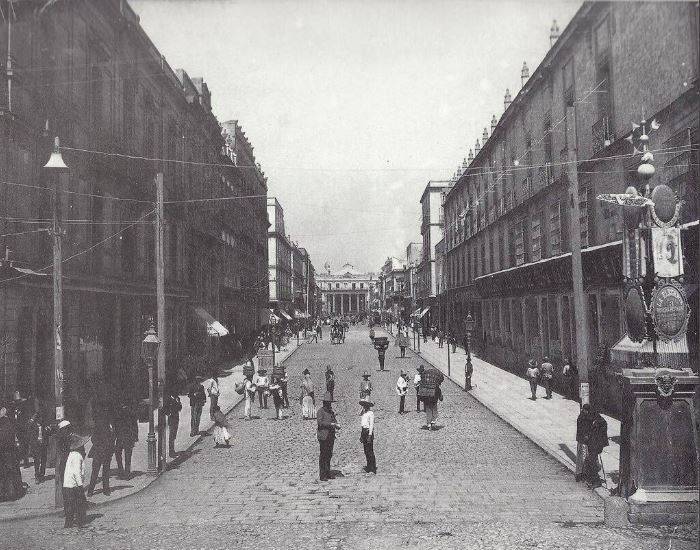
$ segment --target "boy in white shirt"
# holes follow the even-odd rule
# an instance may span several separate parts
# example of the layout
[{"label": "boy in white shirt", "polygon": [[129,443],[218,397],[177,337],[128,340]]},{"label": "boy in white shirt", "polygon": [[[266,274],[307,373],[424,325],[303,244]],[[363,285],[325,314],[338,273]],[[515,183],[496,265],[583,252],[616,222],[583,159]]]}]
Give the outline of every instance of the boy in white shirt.
[{"label": "boy in white shirt", "polygon": [[406,412],[404,409],[405,405],[405,399],[407,391],[408,384],[406,379],[408,374],[402,370],[396,384],[396,391],[399,398],[399,414],[402,414]]},{"label": "boy in white shirt", "polygon": [[373,443],[375,431],[374,426],[374,414],[371,410],[373,403],[367,398],[362,398],[359,402],[363,409],[361,415],[361,434],[360,439],[362,443],[367,463],[363,470],[367,473],[377,473],[376,460],[373,448]]},{"label": "boy in white shirt", "polygon": [[85,451],[84,446],[89,438],[85,437],[74,436],[71,438],[70,449],[65,468],[62,491],[64,504],[65,522],[64,527],[71,527],[75,524],[79,527],[83,527],[85,523],[85,515],[86,501],[83,487],[85,474],[84,461]]}]

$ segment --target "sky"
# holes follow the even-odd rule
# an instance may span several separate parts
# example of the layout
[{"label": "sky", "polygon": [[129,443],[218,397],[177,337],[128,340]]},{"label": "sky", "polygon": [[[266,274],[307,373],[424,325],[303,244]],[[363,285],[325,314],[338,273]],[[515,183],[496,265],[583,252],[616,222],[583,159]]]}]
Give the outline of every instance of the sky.
[{"label": "sky", "polygon": [[142,26],[172,67],[185,69],[191,77],[202,76],[211,90],[213,112],[221,122],[236,118],[243,127],[268,178],[268,194],[277,197],[284,209],[286,230],[291,239],[308,250],[317,271],[328,261],[333,269],[349,262],[359,269],[377,272],[388,256],[405,257],[408,242],[420,242],[420,196],[428,181],[450,179],[493,115],[502,115],[505,89],[518,93],[523,60],[532,72],[547,52],[553,18],[562,31],[582,2],[575,1],[329,0],[130,0]]}]

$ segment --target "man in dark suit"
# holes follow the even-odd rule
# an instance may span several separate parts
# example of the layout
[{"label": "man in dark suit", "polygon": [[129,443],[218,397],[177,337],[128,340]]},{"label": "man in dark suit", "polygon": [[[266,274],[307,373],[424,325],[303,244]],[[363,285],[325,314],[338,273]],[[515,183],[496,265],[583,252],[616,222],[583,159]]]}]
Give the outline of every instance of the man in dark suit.
[{"label": "man in dark suit", "polygon": [[340,426],[337,422],[335,413],[332,409],[333,398],[330,392],[327,391],[323,398],[323,406],[318,410],[317,417],[317,438],[320,444],[319,467],[320,480],[323,481],[330,479],[330,466],[335,438],[335,431],[340,430]]}]

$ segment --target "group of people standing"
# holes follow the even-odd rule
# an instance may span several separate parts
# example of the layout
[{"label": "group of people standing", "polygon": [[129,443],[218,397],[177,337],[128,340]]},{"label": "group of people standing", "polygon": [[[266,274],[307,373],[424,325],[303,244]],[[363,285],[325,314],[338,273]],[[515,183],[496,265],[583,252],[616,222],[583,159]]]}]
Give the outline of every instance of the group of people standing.
[{"label": "group of people standing", "polygon": [[[545,399],[552,399],[552,386],[554,375],[554,365],[546,355],[539,366],[535,359],[529,359],[525,374],[530,386],[531,394],[530,400],[537,400],[537,388],[541,383],[545,390]],[[562,368],[562,376],[565,381],[567,394],[570,399],[578,399],[578,393],[576,386],[577,378],[577,371],[575,366],[567,358]]]}]

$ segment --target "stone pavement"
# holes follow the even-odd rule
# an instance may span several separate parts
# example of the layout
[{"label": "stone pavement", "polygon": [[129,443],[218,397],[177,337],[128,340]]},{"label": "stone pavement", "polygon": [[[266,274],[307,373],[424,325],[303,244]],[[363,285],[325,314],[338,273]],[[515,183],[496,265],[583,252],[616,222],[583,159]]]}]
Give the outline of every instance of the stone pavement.
[{"label": "stone pavement", "polygon": [[[54,495],[53,468],[47,469],[47,480],[37,486],[34,481],[34,468],[21,468],[24,483],[29,485],[28,493],[21,499],[13,502],[0,502],[0,521],[26,517],[31,517],[62,512],[54,507]],[[111,502],[142,490],[156,479],[146,474],[148,460],[147,455],[146,438],[148,431],[148,423],[139,423],[139,439],[133,451],[132,460],[132,477],[127,481],[116,479],[116,461],[112,460],[110,496],[103,495],[100,480],[90,501],[98,505]],[[222,368],[220,380],[220,391],[219,405],[226,414],[243,399],[234,390],[235,383],[243,378],[242,370],[244,362]],[[190,436],[191,410],[187,396],[181,396],[182,406],[176,444],[176,451],[188,450],[201,436]],[[210,400],[207,400],[202,413],[199,430],[204,433],[208,432],[213,426],[209,411]],[[284,361],[297,349],[296,338],[275,355],[278,362]],[[91,459],[86,459],[86,477],[88,480],[91,472]],[[258,364],[257,357],[253,357],[253,361],[256,371]],[[207,388],[211,379],[202,382]],[[168,459],[168,465],[175,461]]]},{"label": "stone pavement", "polygon": [[[655,530],[616,530],[603,526],[602,500],[576,482],[562,465],[455,385],[445,383],[437,431],[422,430],[424,414],[415,413],[415,391],[409,391],[408,414],[398,415],[395,382],[402,367],[413,374],[422,360],[412,354],[401,360],[392,346],[387,354],[387,372],[377,372],[377,360],[365,327],[352,327],[345,344],[331,345],[327,340],[305,345],[287,361],[291,405],[282,421],[274,420],[274,409],[254,409],[255,420],[243,421],[241,406],[228,414],[233,436],[232,448],[215,449],[210,438],[202,438],[165,474],[140,493],[107,506],[91,509],[89,526],[82,530],[62,528],[62,519],[51,517],[3,524],[0,548],[15,548],[18,540],[27,548],[125,549],[129,548],[348,549],[416,548],[425,549],[521,549],[525,548],[578,549],[687,549],[695,547],[692,535]],[[318,450],[315,421],[303,421],[298,397],[302,370],[307,367],[312,371],[318,396],[324,392],[323,373],[328,363],[335,369],[338,420],[343,426],[336,444],[332,465],[337,477],[328,483],[318,481]],[[378,466],[377,475],[363,473],[364,458],[359,440],[358,388],[363,370],[372,372],[377,430],[375,446]]]},{"label": "stone pavement", "polygon": [[[512,373],[499,368],[477,357],[472,354],[473,375],[471,395],[481,403],[558,460],[571,471],[575,473],[576,453],[576,422],[580,409],[579,402],[567,399],[554,391],[550,400],[544,399],[544,388],[538,388],[539,398],[535,401],[530,400],[530,390],[528,381]],[[604,415],[608,425],[609,446],[605,448],[601,456],[606,476],[607,487],[611,489],[619,482],[619,452],[620,421]],[[429,337],[425,343],[421,339],[420,354],[424,359],[447,375],[447,342],[442,349]],[[450,378],[463,389],[465,385],[465,373],[466,355],[463,348],[457,346],[457,353],[450,353]],[[602,487],[599,494],[608,495]]]}]

